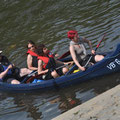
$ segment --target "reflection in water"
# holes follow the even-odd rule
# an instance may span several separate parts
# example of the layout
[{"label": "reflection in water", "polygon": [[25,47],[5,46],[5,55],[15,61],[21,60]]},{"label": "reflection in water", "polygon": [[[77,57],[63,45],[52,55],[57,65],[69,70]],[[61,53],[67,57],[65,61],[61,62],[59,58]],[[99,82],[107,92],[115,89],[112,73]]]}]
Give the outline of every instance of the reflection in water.
[{"label": "reflection in water", "polygon": [[21,107],[24,106],[24,112],[25,110],[28,114],[27,113],[27,118],[33,118],[33,120],[38,120],[36,119],[41,118],[42,114],[41,112],[38,112],[39,108],[36,108],[38,107],[34,105],[34,101],[33,97],[29,96],[28,95],[26,99],[26,96],[24,99],[23,97],[21,98],[18,96],[19,97],[15,96],[14,99],[14,104],[18,105],[17,106],[17,107]]},{"label": "reflection in water", "polygon": [[[8,99],[10,100],[7,100],[7,98],[1,100],[3,101],[9,101],[7,102],[11,101],[11,105],[8,106],[9,110],[7,110],[7,107],[3,109],[1,105],[1,107],[3,110],[2,114],[0,114],[1,117],[2,115],[2,118],[5,118],[5,116],[10,114],[13,118],[13,119],[17,119],[17,116],[15,116],[19,113],[21,114],[18,114],[24,118],[22,119],[31,118],[34,120],[37,120],[38,118],[42,118],[42,112],[39,112],[39,107],[34,104],[34,98],[35,100],[34,96],[28,95],[27,96],[23,94],[19,95],[14,95],[16,96],[12,95],[8,95],[5,97],[10,96],[8,97],[12,99],[13,100]],[[12,113],[16,113],[16,115],[14,116],[12,116]],[[22,114],[27,113],[24,115]]]},{"label": "reflection in water", "polygon": [[65,91],[61,92],[63,91],[59,91],[58,95],[60,95],[58,97],[51,100],[50,101],[51,105],[52,104],[58,103],[59,105],[58,104],[58,109],[62,110],[61,111],[61,113],[62,113],[80,104],[81,104],[80,100],[76,98],[75,92],[73,91],[69,93],[70,92]]},{"label": "reflection in water", "polygon": [[[86,39],[92,40],[93,47],[95,47],[98,41],[103,34],[107,33],[106,39],[102,43],[98,51],[107,51],[112,50],[119,42],[120,20],[120,16],[119,12],[120,4],[119,0],[83,0],[78,1],[76,0],[46,0],[35,1],[31,0],[27,1],[23,0],[18,1],[14,0],[1,0],[0,3],[0,50],[3,50],[4,54],[8,55],[11,62],[21,67],[26,66],[26,55],[24,56],[26,52],[26,45],[28,40],[32,40],[36,43],[43,43],[47,45],[49,49],[54,49],[54,51],[61,55],[68,49],[69,41],[66,34],[69,29],[75,29],[79,32],[80,36],[84,36],[88,38]],[[48,120],[90,99],[111,88],[115,86],[120,83],[120,77],[118,73],[113,75],[100,77],[99,80],[95,79],[81,84],[63,89],[59,91],[40,93],[22,94],[17,94],[9,95],[11,94],[0,93],[0,120],[9,120],[10,118],[13,120],[17,119],[18,120],[35,120],[39,119]]]},{"label": "reflection in water", "polygon": [[10,116],[14,119],[17,119],[18,117],[18,116],[23,118],[21,119],[30,119],[35,120],[39,119],[50,120],[60,114],[71,109],[72,108],[83,103],[109,89],[115,86],[120,83],[120,78],[119,73],[115,73],[117,74],[106,76],[91,80],[87,82],[82,83],[79,85],[77,85],[62,89],[58,91],[54,91],[41,93],[37,93],[21,94],[5,94],[1,93],[0,96],[0,115],[3,119],[7,119],[10,118],[6,116]]}]

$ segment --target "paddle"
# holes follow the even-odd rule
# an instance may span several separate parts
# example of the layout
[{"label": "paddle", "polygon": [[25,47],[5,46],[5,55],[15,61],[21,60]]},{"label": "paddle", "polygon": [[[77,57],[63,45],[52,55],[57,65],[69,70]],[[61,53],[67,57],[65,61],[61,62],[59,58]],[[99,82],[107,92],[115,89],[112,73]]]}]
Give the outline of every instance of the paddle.
[{"label": "paddle", "polygon": [[[104,39],[106,35],[105,33],[103,37],[98,44],[95,49],[95,53],[99,47],[101,43]],[[92,53],[91,55],[84,67],[86,68],[93,56]]]},{"label": "paddle", "polygon": [[25,77],[21,82],[21,83],[25,83],[30,77],[37,73],[37,71],[33,71]]},{"label": "paddle", "polygon": [[45,75],[43,73],[41,74],[39,74],[35,76],[32,76],[28,79],[27,79],[26,83],[30,83],[30,81],[34,81],[32,80],[39,78],[43,75]]},{"label": "paddle", "polygon": [[[40,78],[43,74],[39,74],[40,75],[32,76],[34,74],[34,72],[29,75],[27,78],[25,78],[25,80],[24,79],[22,83],[24,83],[26,81],[26,83],[28,83],[34,79],[36,78]],[[71,65],[72,63],[65,64],[56,68],[55,70],[58,70],[59,69]],[[37,72],[36,70],[35,72]],[[31,75],[31,76],[30,76]]]}]

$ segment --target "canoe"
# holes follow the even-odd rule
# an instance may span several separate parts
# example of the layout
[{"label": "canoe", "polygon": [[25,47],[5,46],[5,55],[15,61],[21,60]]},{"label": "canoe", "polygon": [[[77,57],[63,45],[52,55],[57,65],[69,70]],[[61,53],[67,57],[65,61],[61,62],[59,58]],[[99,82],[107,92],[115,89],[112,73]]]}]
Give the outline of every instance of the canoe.
[{"label": "canoe", "polygon": [[30,92],[43,91],[55,89],[60,89],[64,87],[70,86],[75,84],[79,84],[79,83],[87,81],[91,79],[105,75],[111,74],[120,71],[120,44],[118,44],[115,50],[116,51],[107,52],[105,53],[106,55],[104,59],[94,65],[90,66],[86,71],[79,71],[75,73],[70,74],[70,71],[74,68],[71,68],[69,72],[65,75],[62,76],[55,79],[52,79],[44,81],[37,83],[20,84],[16,85],[15,84],[11,84],[0,82],[0,91],[9,92]]}]

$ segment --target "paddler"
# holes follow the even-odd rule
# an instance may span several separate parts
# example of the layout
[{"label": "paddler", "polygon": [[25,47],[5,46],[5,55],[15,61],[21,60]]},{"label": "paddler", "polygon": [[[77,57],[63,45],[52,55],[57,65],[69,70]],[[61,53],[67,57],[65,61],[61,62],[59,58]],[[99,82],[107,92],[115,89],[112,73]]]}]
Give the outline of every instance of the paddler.
[{"label": "paddler", "polygon": [[86,53],[86,49],[84,45],[84,43],[87,43],[89,46],[91,50],[92,55],[92,59],[89,61],[93,64],[99,61],[100,61],[105,57],[102,55],[97,55],[95,54],[95,50],[92,49],[92,46],[90,41],[85,38],[79,37],[78,32],[74,30],[70,30],[69,32],[68,30],[68,34],[67,32],[68,37],[71,41],[70,40],[70,45],[69,49],[73,60],[76,65],[77,65],[80,70],[85,71],[86,68],[84,66],[86,62],[86,60],[87,62],[90,56],[90,53],[88,56]]},{"label": "paddler", "polygon": [[10,63],[6,56],[2,55],[2,51],[0,51],[0,81],[3,82],[7,82],[13,84],[20,84],[20,81],[19,81],[21,77],[22,77],[31,73],[31,70],[30,70],[26,68],[20,68],[22,69],[15,67],[15,65],[11,63]]}]

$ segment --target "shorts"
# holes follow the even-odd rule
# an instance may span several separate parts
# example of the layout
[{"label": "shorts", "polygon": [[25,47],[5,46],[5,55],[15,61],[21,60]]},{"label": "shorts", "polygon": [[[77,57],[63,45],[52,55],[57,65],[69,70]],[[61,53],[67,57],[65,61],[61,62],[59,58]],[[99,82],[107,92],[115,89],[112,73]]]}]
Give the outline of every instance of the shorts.
[{"label": "shorts", "polygon": [[56,71],[60,77],[61,75],[62,77],[63,73],[62,69],[64,68],[60,68],[57,70]]},{"label": "shorts", "polygon": [[[54,70],[50,70],[44,75],[42,75],[42,79],[46,80],[53,79],[54,79],[52,75],[51,76],[51,72]],[[63,75],[62,68],[58,68],[60,69],[56,70],[57,74],[60,76],[62,76]]]},{"label": "shorts", "polygon": [[[82,60],[78,62],[83,66],[86,64],[91,56],[91,54],[89,54]],[[91,62],[95,64],[96,63],[95,59],[95,55],[92,55],[92,57],[90,61]]]},{"label": "shorts", "polygon": [[51,74],[51,70],[50,70],[44,75],[42,75],[42,79],[45,80],[53,79],[52,75]]},{"label": "shorts", "polygon": [[20,79],[21,78],[20,75],[20,69],[16,67],[15,66],[12,70],[12,75],[13,75],[15,79]]},{"label": "shorts", "polygon": [[64,65],[65,64],[58,64],[57,62],[56,67],[56,71],[60,77],[61,76],[63,75],[63,71],[62,71],[64,67],[60,67]]}]

